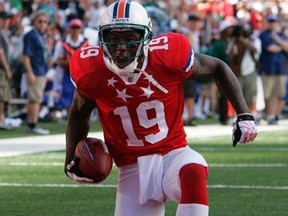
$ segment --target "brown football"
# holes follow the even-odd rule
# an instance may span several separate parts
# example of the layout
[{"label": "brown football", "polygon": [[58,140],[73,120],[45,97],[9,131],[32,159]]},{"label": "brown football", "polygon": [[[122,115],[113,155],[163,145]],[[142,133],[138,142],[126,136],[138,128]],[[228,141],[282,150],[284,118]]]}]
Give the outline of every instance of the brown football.
[{"label": "brown football", "polygon": [[113,163],[112,156],[111,156],[105,143],[100,139],[88,137],[83,139],[77,144],[75,151],[75,155],[78,159],[79,157],[79,162],[78,166],[80,171],[83,176],[94,180],[94,184],[102,181],[105,180],[110,173],[112,168]]}]

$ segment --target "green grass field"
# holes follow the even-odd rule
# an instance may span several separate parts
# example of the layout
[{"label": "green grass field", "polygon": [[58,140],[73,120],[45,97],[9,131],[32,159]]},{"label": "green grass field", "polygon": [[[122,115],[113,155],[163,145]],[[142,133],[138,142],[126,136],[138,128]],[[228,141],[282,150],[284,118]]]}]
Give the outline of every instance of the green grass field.
[{"label": "green grass field", "polygon": [[[18,128],[14,128],[13,130],[0,130],[0,139],[12,138],[21,137],[36,136],[36,135],[29,133],[26,132],[27,127],[26,126],[24,123],[22,126]],[[61,134],[65,133],[66,122],[65,121],[61,121],[56,123],[54,122],[40,122],[39,125],[41,127],[49,130],[51,135],[56,134]],[[101,126],[99,122],[93,122],[91,125],[91,131],[98,131],[102,130]]]},{"label": "green grass field", "polygon": [[[39,122],[39,126],[45,129],[46,129],[50,130],[50,134],[61,134],[65,133],[66,121],[62,120],[58,122],[57,123],[52,121],[46,122]],[[26,133],[26,126],[24,123],[21,127],[13,129],[8,131],[0,130],[0,139],[13,138],[20,137],[35,136],[32,134]],[[202,120],[196,120],[195,123],[200,125],[215,124],[219,121],[217,119],[209,118],[210,119]],[[91,125],[90,131],[98,131],[102,130],[102,128],[99,122],[97,121],[98,122],[92,121],[90,127]]]},{"label": "green grass field", "polygon": [[[209,164],[210,170],[208,181],[210,209],[210,216],[283,216],[288,215],[288,134],[286,130],[279,132],[269,132],[261,133],[253,144],[238,146],[232,149],[230,136],[189,140],[194,149],[201,153],[206,159]],[[113,215],[115,200],[117,171],[115,167],[108,179],[102,184],[91,187],[76,183],[68,179],[63,171],[64,152],[50,152],[12,157],[0,158],[0,215],[7,216],[106,216]],[[175,215],[177,204],[168,201],[166,211],[167,216]],[[18,133],[22,134],[22,129],[19,129]]]}]

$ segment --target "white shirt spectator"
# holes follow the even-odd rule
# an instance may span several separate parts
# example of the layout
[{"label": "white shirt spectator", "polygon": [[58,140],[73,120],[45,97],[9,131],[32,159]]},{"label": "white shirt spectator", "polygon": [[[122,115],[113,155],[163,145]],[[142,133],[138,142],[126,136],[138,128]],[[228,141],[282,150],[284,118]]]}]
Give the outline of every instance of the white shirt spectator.
[{"label": "white shirt spectator", "polygon": [[249,39],[249,42],[256,48],[257,52],[254,54],[255,60],[254,59],[253,59],[250,51],[248,50],[245,51],[241,64],[241,75],[244,76],[248,75],[255,72],[256,68],[256,64],[255,61],[256,59],[258,62],[261,51],[261,42],[259,38],[252,35]]},{"label": "white shirt spectator", "polygon": [[93,4],[92,7],[85,12],[85,18],[88,22],[87,23],[88,27],[95,29],[97,29],[98,28],[100,24],[100,20],[102,15],[106,8],[106,7],[103,0],[93,0],[92,3]]}]

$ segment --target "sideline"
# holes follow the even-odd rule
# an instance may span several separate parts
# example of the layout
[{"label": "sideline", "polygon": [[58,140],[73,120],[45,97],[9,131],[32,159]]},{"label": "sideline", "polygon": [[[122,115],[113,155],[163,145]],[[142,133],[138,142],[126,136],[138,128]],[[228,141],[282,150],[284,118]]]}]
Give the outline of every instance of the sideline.
[{"label": "sideline", "polygon": [[[25,154],[38,153],[42,152],[57,151],[61,151],[65,149],[65,134],[59,134],[57,135],[36,136],[19,138],[3,139],[0,140],[0,157],[7,157]],[[232,126],[224,126],[217,124],[210,125],[199,125],[195,127],[184,127],[187,135],[187,139],[194,138],[203,138],[219,136],[231,136],[232,132]],[[288,130],[288,120],[280,120],[279,125],[275,125],[271,126],[264,123],[258,124],[258,137],[262,132],[273,131],[279,131]],[[92,132],[87,135],[103,139],[103,132]]]}]

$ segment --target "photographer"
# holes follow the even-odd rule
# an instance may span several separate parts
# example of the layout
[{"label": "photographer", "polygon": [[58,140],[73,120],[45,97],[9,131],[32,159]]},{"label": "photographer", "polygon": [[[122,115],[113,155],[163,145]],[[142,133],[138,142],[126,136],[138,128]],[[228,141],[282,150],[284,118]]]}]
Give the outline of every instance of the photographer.
[{"label": "photographer", "polygon": [[231,63],[231,67],[233,71],[237,77],[240,83],[246,102],[250,109],[252,114],[256,115],[256,107],[257,85],[257,74],[258,62],[259,56],[261,52],[261,43],[260,39],[253,34],[254,30],[253,26],[249,23],[244,23],[246,24],[235,26],[231,38],[231,47],[230,51]]}]

